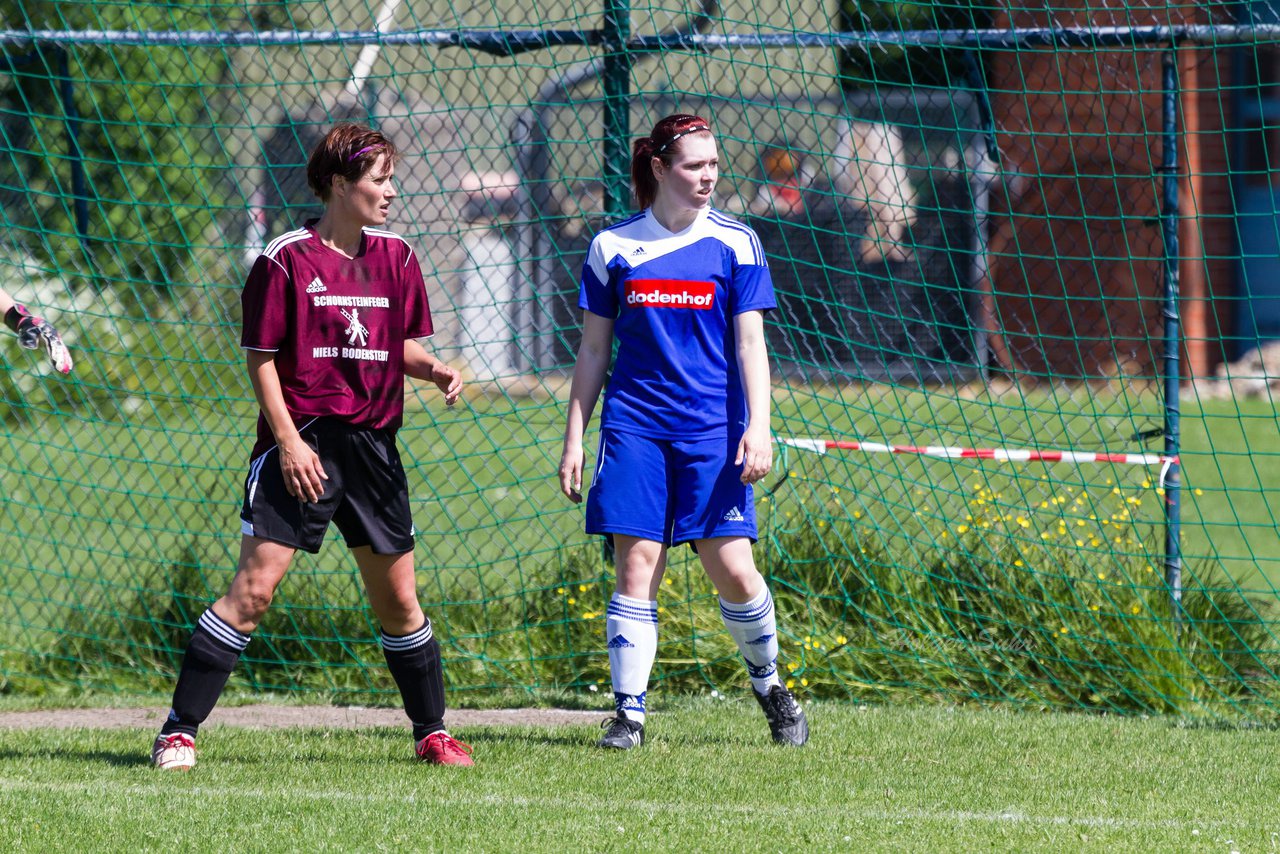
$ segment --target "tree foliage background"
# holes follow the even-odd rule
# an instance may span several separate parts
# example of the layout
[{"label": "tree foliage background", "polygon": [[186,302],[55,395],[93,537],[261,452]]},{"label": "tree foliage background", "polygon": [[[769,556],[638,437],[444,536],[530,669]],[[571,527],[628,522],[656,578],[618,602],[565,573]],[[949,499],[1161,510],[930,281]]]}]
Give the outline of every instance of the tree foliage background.
[{"label": "tree foliage background", "polygon": [[[0,210],[14,252],[32,257],[41,266],[67,271],[96,288],[116,283],[144,295],[182,285],[192,252],[218,238],[215,225],[236,190],[225,177],[228,158],[216,133],[231,65],[226,51],[176,47],[62,46],[19,42],[3,45],[0,62]],[[0,18],[9,29],[194,30],[235,27],[245,8],[204,3],[86,3],[0,1]],[[87,223],[77,223],[77,195],[87,212]],[[77,186],[77,170],[82,168],[83,182]]]}]

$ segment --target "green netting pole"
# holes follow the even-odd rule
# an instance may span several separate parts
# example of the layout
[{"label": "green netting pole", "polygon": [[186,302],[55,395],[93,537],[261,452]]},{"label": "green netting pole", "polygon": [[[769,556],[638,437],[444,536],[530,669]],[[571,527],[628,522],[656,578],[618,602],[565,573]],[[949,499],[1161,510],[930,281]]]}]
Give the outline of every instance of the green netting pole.
[{"label": "green netting pole", "polygon": [[604,49],[603,65],[604,173],[603,177],[605,214],[612,219],[623,217],[628,211],[630,194],[629,181],[630,154],[628,148],[630,133],[629,113],[631,60],[627,47],[630,36],[630,9],[627,0],[605,0],[602,38]]},{"label": "green netting pole", "polygon": [[1165,395],[1164,406],[1164,454],[1175,462],[1166,462],[1160,482],[1165,491],[1166,521],[1165,552],[1165,576],[1175,616],[1179,615],[1182,597],[1180,539],[1180,467],[1178,462],[1180,419],[1179,401],[1181,382],[1180,355],[1181,338],[1179,305],[1178,186],[1178,106],[1177,45],[1172,41],[1163,54],[1162,68],[1163,84],[1163,134],[1162,157],[1163,199],[1161,218],[1164,253],[1164,335],[1163,356]]}]

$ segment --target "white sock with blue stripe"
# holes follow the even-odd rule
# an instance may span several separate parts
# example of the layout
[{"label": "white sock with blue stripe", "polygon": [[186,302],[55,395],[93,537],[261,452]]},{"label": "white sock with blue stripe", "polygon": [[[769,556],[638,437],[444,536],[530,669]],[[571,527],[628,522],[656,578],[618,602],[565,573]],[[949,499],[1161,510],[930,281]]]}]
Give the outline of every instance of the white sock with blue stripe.
[{"label": "white sock with blue stripe", "polygon": [[606,615],[606,634],[615,704],[618,714],[636,722],[643,723],[645,719],[645,700],[648,680],[656,655],[658,634],[657,627],[657,602],[630,598],[615,592],[611,598]]},{"label": "white sock with blue stripe", "polygon": [[746,603],[731,603],[720,597],[721,614],[725,624],[736,643],[745,661],[753,689],[760,694],[766,694],[772,686],[780,684],[777,668],[778,644],[774,604],[766,586],[757,597]]}]

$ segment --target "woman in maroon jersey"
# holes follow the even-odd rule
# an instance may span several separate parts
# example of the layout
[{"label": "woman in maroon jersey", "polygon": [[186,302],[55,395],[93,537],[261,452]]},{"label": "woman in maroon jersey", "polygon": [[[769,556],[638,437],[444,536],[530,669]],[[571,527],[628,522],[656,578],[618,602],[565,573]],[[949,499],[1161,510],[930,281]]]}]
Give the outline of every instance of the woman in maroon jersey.
[{"label": "woman in maroon jersey", "polygon": [[381,625],[381,646],[413,726],[417,756],[435,764],[471,765],[470,748],[450,737],[443,724],[445,705],[439,646],[417,598],[413,554],[414,538],[406,480],[394,438],[402,420],[404,376],[435,383],[451,406],[461,392],[460,372],[431,356],[417,340],[433,333],[423,276],[413,250],[401,237],[382,228],[397,194],[392,181],[399,152],[385,136],[364,126],[346,123],[335,126],[311,153],[307,168],[308,183],[324,204],[324,215],[274,239],[253,265],[242,294],[243,345],[260,411],[241,512],[242,542],[238,567],[228,592],[200,616],[187,648],[169,716],[153,746],[153,765],[181,770],[194,766],[196,730],[211,711],[297,550],[317,553],[330,522],[335,522],[356,560],[372,608]]}]

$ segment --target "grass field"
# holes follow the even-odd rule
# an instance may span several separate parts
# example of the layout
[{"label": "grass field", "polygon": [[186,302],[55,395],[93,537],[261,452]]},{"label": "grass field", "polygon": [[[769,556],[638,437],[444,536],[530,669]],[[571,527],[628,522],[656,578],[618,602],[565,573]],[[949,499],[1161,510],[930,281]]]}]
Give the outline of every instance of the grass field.
[{"label": "grass field", "polygon": [[647,746],[627,754],[596,751],[594,726],[476,728],[455,733],[474,745],[475,769],[430,768],[411,761],[406,731],[392,728],[255,730],[210,725],[201,736],[201,761],[191,774],[161,774],[147,765],[151,732],[136,729],[0,731],[0,836],[10,851],[333,851],[366,850],[497,851],[730,851],[1274,851],[1280,831],[1280,773],[1274,760],[1280,740],[1276,731],[1180,727],[1176,721],[938,709],[861,708],[827,703],[809,706],[814,738],[804,750],[771,745],[757,709],[747,700],[684,699],[652,715]]},{"label": "grass field", "polygon": [[[72,624],[88,638],[114,639],[126,620],[182,621],[163,609],[142,616],[133,602],[143,595],[164,597],[179,570],[196,579],[182,590],[196,609],[222,593],[230,579],[239,535],[236,517],[252,407],[225,397],[209,412],[186,400],[156,400],[130,417],[6,424],[0,436],[23,466],[1,469],[7,493],[0,524],[0,554],[8,555],[0,622],[5,667],[62,694],[63,684],[42,674],[42,665],[16,666],[21,655],[52,650]],[[581,511],[559,496],[555,476],[564,388],[549,381],[529,396],[475,388],[464,404],[447,411],[431,392],[414,391],[401,437],[420,537],[421,595],[437,616],[452,602],[473,605],[477,611],[504,598],[528,607],[529,592],[573,584],[558,612],[537,619],[566,631],[602,612],[608,589],[593,582],[609,572],[602,563],[562,576],[559,560],[589,544],[581,529]],[[1003,520],[990,536],[1026,548],[1058,535],[1061,512],[1048,502],[1073,497],[1071,525],[1109,513],[1115,488],[1142,502],[1132,527],[1133,544],[1069,537],[1058,541],[1065,553],[1102,569],[1125,558],[1160,567],[1164,511],[1148,470],[1063,465],[1026,465],[851,453],[785,457],[766,486],[794,467],[795,476],[771,499],[768,526],[840,525],[888,543],[891,562],[909,576],[956,547],[967,516],[997,511]],[[1130,433],[1158,421],[1159,400],[1118,390],[1046,389],[1029,392],[778,384],[775,429],[781,435],[848,437],[902,444],[1137,450]],[[1275,412],[1266,401],[1226,401],[1184,408],[1184,555],[1201,580],[1200,563],[1212,559],[1270,601],[1279,556],[1269,495],[1280,491],[1279,469],[1266,463],[1277,432]],[[335,620],[356,616],[340,643],[365,642],[369,633],[362,596],[339,538],[334,534],[320,556],[301,556],[283,586],[272,630],[296,641],[308,661],[314,644],[335,639]],[[571,649],[566,634],[550,647],[496,651],[485,643],[530,622],[531,615],[498,610],[503,616],[459,626],[473,654],[529,662],[577,652],[598,653],[594,632],[585,650]],[[488,690],[528,684],[530,680],[488,671],[476,683]],[[842,633],[826,618],[793,627],[795,646],[809,633]],[[783,556],[769,551],[760,560],[776,577],[795,580]],[[837,571],[854,546],[846,541],[831,558]],[[138,663],[122,657],[113,664],[131,675]],[[925,633],[948,643],[952,634],[944,626]],[[573,601],[585,581],[592,594]],[[1050,621],[1058,604],[1042,603]],[[1041,630],[1038,619],[1017,630]],[[700,572],[693,592],[706,592]],[[1134,605],[1105,601],[1127,613]]]}]

